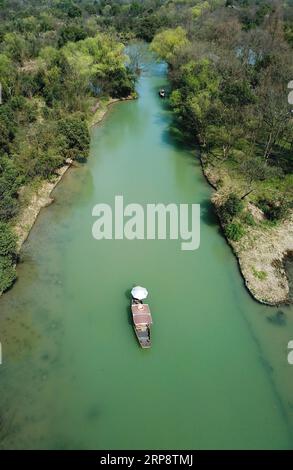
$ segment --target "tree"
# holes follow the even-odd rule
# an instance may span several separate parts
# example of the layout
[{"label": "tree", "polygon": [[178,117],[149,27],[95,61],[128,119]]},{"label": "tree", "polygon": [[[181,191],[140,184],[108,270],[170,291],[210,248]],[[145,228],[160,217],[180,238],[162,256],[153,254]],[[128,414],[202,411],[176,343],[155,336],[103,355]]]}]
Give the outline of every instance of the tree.
[{"label": "tree", "polygon": [[208,1],[203,1],[201,2],[192,8],[192,14],[194,18],[198,18],[200,16],[206,11],[210,9],[210,5]]},{"label": "tree", "polygon": [[63,153],[65,158],[70,158],[74,159],[83,160],[87,158],[89,149],[90,138],[88,129],[87,124],[83,116],[79,114],[75,114],[62,119],[58,123],[58,128],[59,132],[63,135],[64,139]]},{"label": "tree", "polygon": [[260,157],[251,156],[247,156],[241,163],[239,167],[240,172],[244,175],[247,187],[245,192],[241,198],[243,200],[251,193],[256,189],[256,181],[263,181],[269,178],[279,176],[281,172],[277,167],[273,167],[268,165],[266,161]]},{"label": "tree", "polygon": [[134,75],[126,69],[127,57],[124,53],[124,44],[116,42],[114,38],[107,34],[99,34],[94,37],[85,39],[76,43],[68,43],[61,51],[65,59],[70,70],[70,74],[66,82],[66,92],[67,100],[70,95],[73,99],[77,96],[81,96],[85,93],[85,89],[90,87],[97,90],[101,93],[108,94],[115,97],[124,97],[129,95],[134,89]]},{"label": "tree", "polygon": [[23,63],[28,54],[27,42],[25,40],[19,33],[10,32],[4,35],[3,47],[4,53],[8,55],[12,59],[20,64],[24,64]]},{"label": "tree", "polygon": [[180,71],[176,78],[176,84],[178,88],[172,92],[170,101],[173,108],[187,130],[196,134],[202,144],[206,145],[206,128],[209,112],[213,103],[217,96],[219,88],[219,78],[213,65],[208,59],[204,59],[196,61],[192,60],[180,67]]},{"label": "tree", "polygon": [[0,223],[0,256],[10,256],[14,258],[16,254],[16,237],[15,235],[8,224],[1,222]]},{"label": "tree", "polygon": [[0,293],[4,292],[11,287],[14,282],[16,278],[16,273],[15,266],[10,257],[0,256]]},{"label": "tree", "polygon": [[168,29],[157,34],[154,38],[151,45],[151,49],[156,53],[164,60],[171,64],[179,50],[190,43],[188,42],[186,31],[180,26],[174,29]]},{"label": "tree", "polygon": [[158,15],[147,15],[137,19],[135,25],[135,32],[138,38],[140,38],[148,42],[152,41],[154,37],[156,32],[166,24],[166,20],[165,22],[163,17],[158,17]]},{"label": "tree", "polygon": [[68,42],[76,42],[85,39],[87,35],[84,29],[81,25],[75,24],[69,24],[71,25],[66,25],[61,28],[59,32],[58,46],[61,47],[67,43]]},{"label": "tree", "polygon": [[5,54],[0,54],[0,81],[2,89],[2,94],[1,98],[2,100],[2,104],[6,102],[13,94],[15,86],[16,72],[11,59]]}]

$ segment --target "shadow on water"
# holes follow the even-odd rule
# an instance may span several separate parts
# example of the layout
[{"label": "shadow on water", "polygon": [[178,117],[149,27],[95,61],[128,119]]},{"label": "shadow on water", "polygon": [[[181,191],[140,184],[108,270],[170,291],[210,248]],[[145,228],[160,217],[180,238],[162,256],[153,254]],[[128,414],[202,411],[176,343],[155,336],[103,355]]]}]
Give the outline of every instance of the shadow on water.
[{"label": "shadow on water", "polygon": [[[128,302],[126,308],[126,312],[128,324],[132,326],[133,322],[132,321],[132,317],[130,305],[131,293],[131,289],[127,289],[125,292],[125,298],[126,298]],[[134,283],[133,286],[135,285]]]},{"label": "shadow on water", "polygon": [[268,321],[269,322],[274,325],[279,326],[285,326],[287,322],[285,313],[283,311],[279,310],[276,313],[267,317],[266,317]]},{"label": "shadow on water", "polygon": [[169,104],[168,100],[163,101],[162,108],[161,112],[157,113],[158,117],[165,120],[166,118],[166,113],[170,113],[170,121],[168,127],[162,134],[162,140],[164,144],[168,144],[171,146],[176,148],[176,150],[184,152],[195,152],[199,153],[200,149],[195,135],[190,135],[190,133],[180,125],[180,123],[173,113],[171,116],[172,110]]},{"label": "shadow on water", "polygon": [[125,291],[125,297],[127,298],[128,302],[130,302],[131,296],[131,292],[132,288],[136,286],[137,284],[138,283],[133,283],[133,286]]},{"label": "shadow on water", "polygon": [[213,207],[211,200],[207,198],[208,199],[205,199],[200,202],[201,212],[201,221],[205,223],[206,225],[214,227],[217,227],[218,233],[220,234],[222,233],[217,216]]},{"label": "shadow on water", "polygon": [[[186,151],[188,152],[195,151],[199,152],[199,146],[195,135],[190,135],[190,133],[184,129],[174,114],[168,98],[170,96],[171,90],[169,86],[164,86],[168,97],[164,99],[157,97],[160,102],[159,112],[155,113],[155,117],[160,123],[161,121],[166,122],[166,113],[170,116],[168,129],[162,132],[162,142],[176,148],[178,151]],[[158,95],[159,87],[152,87],[152,92],[154,95]]]},{"label": "shadow on water", "polygon": [[169,128],[162,132],[162,143],[166,144],[180,152],[183,152],[186,156],[190,158],[195,165],[198,161],[195,154],[199,154],[199,147],[196,142],[192,142],[190,138],[187,134],[182,131],[172,123]]},{"label": "shadow on water", "polygon": [[168,67],[166,63],[162,62],[158,62],[153,60],[153,56],[151,53],[149,60],[144,63],[141,68],[141,75],[144,76],[161,77],[165,79],[167,70]]},{"label": "shadow on water", "polygon": [[[158,101],[159,103],[160,101],[160,110],[166,112],[172,112],[172,110],[169,99],[168,98],[161,98],[159,95],[159,91],[161,87],[156,87],[151,87],[152,94],[156,96]],[[170,96],[171,91],[169,87],[164,86],[165,91],[167,95],[168,96]]]},{"label": "shadow on water", "polygon": [[94,404],[95,405],[90,406],[86,412],[85,417],[88,422],[96,421],[100,418],[101,412],[101,411],[98,405]]},{"label": "shadow on water", "polygon": [[[173,118],[168,128],[162,134],[162,139],[164,143],[169,145],[182,153],[185,159],[189,161],[191,165],[198,167],[200,164],[199,156],[200,152],[199,144],[193,140],[189,134],[181,128],[177,120]],[[221,228],[219,224],[219,221],[210,198],[206,198],[200,202],[201,210],[201,219],[207,226],[217,227],[218,233],[224,236]]]},{"label": "shadow on water", "polygon": [[138,285],[138,283],[133,283],[133,286],[125,291],[125,297],[127,298],[128,302],[126,308],[126,314],[128,323],[131,327],[133,338],[136,343],[137,343],[137,339],[133,326],[133,322],[131,308],[130,302],[131,296],[131,290],[134,286]]}]

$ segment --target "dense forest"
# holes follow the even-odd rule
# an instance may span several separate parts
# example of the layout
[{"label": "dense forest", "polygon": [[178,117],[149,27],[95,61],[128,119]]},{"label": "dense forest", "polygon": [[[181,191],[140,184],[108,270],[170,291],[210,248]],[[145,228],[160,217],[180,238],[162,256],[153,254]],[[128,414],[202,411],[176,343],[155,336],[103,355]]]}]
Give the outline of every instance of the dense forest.
[{"label": "dense forest", "polygon": [[113,0],[0,0],[0,72],[1,94],[0,117],[0,292],[6,290],[15,280],[16,240],[12,227],[21,208],[19,195],[22,188],[52,177],[68,158],[82,161],[86,159],[89,147],[88,115],[100,97],[123,98],[133,93],[136,79],[133,58],[125,56],[125,45],[136,38],[150,43],[153,50],[169,64],[169,74],[172,88],[170,102],[181,131],[181,138],[199,142],[205,166],[217,188],[223,188],[219,210],[228,237],[237,241],[244,234],[247,226],[255,224],[252,215],[242,210],[249,198],[265,212],[267,225],[277,223],[287,216],[292,206],[292,164],[293,130],[288,84],[293,78],[293,1],[261,0],[149,0],[143,1]]}]

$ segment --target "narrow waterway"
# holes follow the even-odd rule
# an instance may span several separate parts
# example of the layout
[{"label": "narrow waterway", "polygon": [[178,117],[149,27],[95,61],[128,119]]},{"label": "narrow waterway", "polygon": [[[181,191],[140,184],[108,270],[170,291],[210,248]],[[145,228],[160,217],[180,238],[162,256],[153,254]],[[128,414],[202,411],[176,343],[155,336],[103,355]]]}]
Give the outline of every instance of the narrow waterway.
[{"label": "narrow waterway", "polygon": [[[82,449],[130,449],[293,448],[293,367],[287,363],[288,342],[293,339],[293,311],[283,307],[284,316],[276,316],[277,310],[254,302],[244,288],[235,259],[220,232],[210,202],[211,190],[203,177],[197,153],[178,144],[170,131],[172,116],[157,95],[157,89],[166,82],[166,68],[154,63],[145,70],[138,83],[139,100],[113,105],[104,121],[92,134],[91,154],[87,165],[69,172],[54,193],[56,202],[42,212],[23,249],[18,281],[13,289],[0,299],[0,340],[2,344],[3,362],[0,368],[0,448]],[[100,201],[113,205],[115,195],[123,195],[126,203],[201,203],[201,245],[197,251],[182,251],[178,240],[95,241],[92,236],[92,207]],[[149,299],[154,321],[152,350],[141,350],[136,342],[129,316],[128,290],[136,283],[145,285],[150,293]]]}]

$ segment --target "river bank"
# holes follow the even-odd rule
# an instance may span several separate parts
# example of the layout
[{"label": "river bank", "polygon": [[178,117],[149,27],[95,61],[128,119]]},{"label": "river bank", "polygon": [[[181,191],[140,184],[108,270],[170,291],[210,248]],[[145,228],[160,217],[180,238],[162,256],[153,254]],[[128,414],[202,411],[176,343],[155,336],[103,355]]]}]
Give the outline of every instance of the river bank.
[{"label": "river bank", "polygon": [[[263,226],[258,225],[249,228],[239,242],[233,241],[226,237],[227,241],[231,247],[238,261],[239,268],[247,288],[251,294],[257,301],[269,305],[276,305],[289,303],[289,282],[285,267],[285,261],[288,253],[293,251],[293,222],[292,218],[283,222],[276,227],[264,231]],[[13,226],[14,231],[17,236],[17,247],[18,253],[27,238],[41,210],[54,202],[51,194],[73,163],[73,160],[67,160],[65,165],[58,169],[53,180],[43,182],[34,190],[24,191],[21,195],[23,202],[23,207]],[[99,124],[104,118],[111,106],[117,102],[135,99],[135,95],[123,99],[113,98],[99,101],[91,110],[93,114],[87,121],[90,128]],[[202,157],[202,166],[205,177],[216,191],[212,199],[216,209],[225,195],[225,189],[217,187],[218,176]],[[249,208],[256,221],[262,222],[263,215],[257,207],[250,203]],[[222,224],[219,216],[220,225]]]},{"label": "river bank", "polygon": [[[251,202],[248,202],[246,212],[251,214],[255,223],[251,226],[246,226],[244,236],[238,241],[234,241],[230,239],[225,235],[226,239],[237,259],[240,271],[248,290],[254,298],[261,303],[273,306],[290,303],[289,282],[286,267],[286,260],[293,249],[293,217],[292,212],[289,217],[274,227],[270,226],[266,227],[263,222],[265,218],[263,212],[255,205]],[[219,173],[210,165],[209,165],[203,155],[201,159],[204,175],[215,191],[212,201],[216,209],[221,227],[224,228],[218,209],[227,195],[227,186],[218,185],[219,177]]]},{"label": "river bank", "polygon": [[[264,228],[262,223],[264,219],[264,215],[261,210],[252,203],[248,203],[248,210],[253,215],[256,225],[252,227],[247,227],[245,234],[239,242],[232,241],[226,235],[225,237],[233,252],[237,259],[240,271],[248,290],[255,300],[261,303],[273,306],[290,303],[289,286],[289,281],[285,265],[288,254],[293,251],[293,216],[274,227]],[[207,163],[202,157],[202,166],[204,175],[210,184],[216,191],[212,199],[213,203],[217,211],[219,204],[225,196],[225,188],[218,188],[217,183],[219,176]],[[97,125],[103,118],[111,105],[120,100],[111,98],[106,104],[102,102],[91,120],[91,126]],[[219,216],[220,225],[224,228],[222,222]],[[124,100],[133,99],[133,97],[129,97]]]},{"label": "river bank", "polygon": [[[75,162],[71,159],[67,159],[64,165],[56,170],[54,176],[49,180],[38,181],[38,183],[28,187],[24,186],[19,192],[19,197],[21,209],[13,223],[12,228],[17,238],[17,253],[19,254],[23,244],[28,237],[42,209],[48,206],[54,202],[54,198],[50,197],[53,191],[61,181],[69,169]],[[134,99],[138,96],[135,93],[125,98],[111,98],[99,100],[91,107],[88,120],[88,125],[90,129],[98,124],[103,120],[109,109],[112,105],[120,101],[125,101]],[[0,292],[0,296],[4,293]]]},{"label": "river bank", "polygon": [[51,196],[52,192],[61,180],[73,163],[73,160],[67,159],[65,163],[61,168],[57,169],[54,176],[51,181],[42,181],[35,189],[23,187],[19,196],[22,207],[18,216],[13,225],[13,229],[17,237],[17,251],[19,252],[23,244],[27,238],[42,208],[49,206],[54,200]]},{"label": "river bank", "polygon": [[[55,191],[56,203],[42,213],[23,248],[23,262],[18,265],[19,281],[1,300],[0,330],[4,361],[0,413],[6,432],[0,448],[61,449],[193,448],[291,448],[292,442],[287,421],[291,415],[292,379],[284,352],[293,328],[291,309],[284,309],[284,327],[266,319],[276,315],[278,310],[257,304],[245,292],[231,252],[219,231],[208,201],[211,193],[192,149],[177,145],[168,131],[172,122],[172,113],[164,109],[155,90],[166,85],[165,71],[156,62],[137,83],[140,99],[114,106],[103,124],[93,129],[90,156],[86,164],[66,175]],[[95,240],[92,236],[92,209],[99,200],[110,204],[114,194],[123,194],[127,202],[172,201],[206,203],[201,226],[202,243],[199,250],[189,253],[181,251],[176,240]],[[129,288],[135,282],[148,287],[150,306],[154,313],[153,348],[145,354],[138,346],[129,319]],[[148,394],[149,408],[141,433],[137,433],[137,413],[143,394]],[[137,178],[137,167],[151,184],[141,184],[141,178]],[[184,321],[178,321],[178,312],[184,312]]]},{"label": "river bank", "polygon": [[[51,181],[43,181],[35,189],[29,188],[22,188],[20,194],[20,198],[22,201],[22,208],[13,226],[13,230],[17,236],[17,250],[20,251],[23,244],[27,238],[41,210],[54,202],[54,198],[51,197],[51,194],[56,187],[61,181],[65,174],[74,163],[73,159],[67,159],[65,163],[61,168],[57,169],[54,176]],[[102,121],[109,110],[110,106],[120,101],[130,100],[135,98],[135,96],[130,96],[125,98],[112,98],[101,100],[92,107],[91,112],[94,114],[88,118],[88,123],[90,129]]]},{"label": "river bank", "polygon": [[[288,253],[293,252],[293,219],[286,220],[276,226],[265,229],[262,223],[264,217],[260,209],[249,202],[248,207],[256,222],[256,226],[246,227],[245,235],[238,241],[232,241],[226,236],[227,241],[231,247],[237,259],[240,270],[247,288],[251,294],[257,301],[269,305],[276,305],[289,303],[289,280],[286,272],[285,263]],[[46,207],[54,201],[51,194],[73,163],[69,158],[64,166],[60,167],[51,181],[43,181],[35,189],[29,188],[23,188],[20,194],[22,208],[13,226],[14,231],[17,236],[17,250],[19,254],[23,244],[27,238],[42,208]],[[103,99],[94,104],[91,109],[91,115],[88,119],[89,128],[98,125],[104,118],[111,106],[117,102],[135,99],[137,94],[120,99],[116,98]],[[212,199],[216,210],[225,196],[225,186],[218,187],[219,175],[212,166],[208,164],[206,159],[202,156],[202,166],[204,174],[208,181],[216,191]],[[224,226],[219,216],[220,225]]]}]

